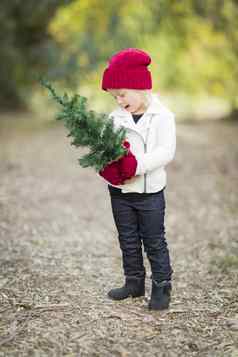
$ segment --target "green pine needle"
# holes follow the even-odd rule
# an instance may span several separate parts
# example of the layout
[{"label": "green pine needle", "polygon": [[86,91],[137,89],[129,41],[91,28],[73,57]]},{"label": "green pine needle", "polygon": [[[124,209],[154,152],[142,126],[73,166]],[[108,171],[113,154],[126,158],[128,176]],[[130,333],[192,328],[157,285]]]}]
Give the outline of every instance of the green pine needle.
[{"label": "green pine needle", "polygon": [[125,129],[121,128],[116,130],[113,125],[113,121],[108,119],[107,115],[103,114],[99,114],[91,110],[87,110],[87,98],[77,94],[75,94],[70,98],[66,92],[63,96],[59,96],[56,92],[55,88],[46,79],[41,79],[40,82],[49,92],[51,97],[60,105],[60,110],[55,119],[62,121],[69,132],[67,136],[72,138],[71,145],[78,147],[86,147],[89,149],[89,153],[81,157],[78,161],[82,167],[92,167],[97,171],[99,171],[110,162],[115,160],[122,156],[126,153],[126,149],[122,148],[122,143],[125,139]]}]

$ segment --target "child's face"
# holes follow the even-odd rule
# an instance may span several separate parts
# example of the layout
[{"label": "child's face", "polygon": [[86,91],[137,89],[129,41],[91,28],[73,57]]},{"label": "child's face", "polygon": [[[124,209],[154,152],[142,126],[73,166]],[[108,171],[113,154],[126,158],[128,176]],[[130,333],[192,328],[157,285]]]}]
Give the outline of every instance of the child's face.
[{"label": "child's face", "polygon": [[145,100],[145,95],[141,91],[141,94],[138,90],[122,89],[108,89],[107,91],[115,98],[119,106],[123,108],[129,112],[133,114],[138,114],[143,113],[145,112],[147,108],[147,104]]}]

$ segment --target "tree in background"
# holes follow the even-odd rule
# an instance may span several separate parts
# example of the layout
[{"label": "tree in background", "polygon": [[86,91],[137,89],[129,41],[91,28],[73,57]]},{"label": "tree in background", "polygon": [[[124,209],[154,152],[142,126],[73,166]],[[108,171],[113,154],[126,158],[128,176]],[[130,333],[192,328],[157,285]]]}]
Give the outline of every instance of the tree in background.
[{"label": "tree in background", "polygon": [[[188,93],[220,96],[228,101],[234,114],[237,116],[238,100],[238,68],[237,64],[238,58],[238,28],[236,24],[238,16],[238,4],[236,0],[184,0],[179,2],[174,0],[168,1],[162,0],[158,2],[151,2],[150,7],[153,14],[153,28],[158,41],[158,45],[161,51],[162,67],[168,65],[170,69],[168,73],[162,71],[166,88],[183,90]],[[158,22],[160,27],[158,32]]]},{"label": "tree in background", "polygon": [[19,109],[24,107],[23,94],[24,88],[30,87],[35,79],[34,75],[40,70],[48,70],[50,63],[55,65],[55,61],[57,52],[57,47],[54,40],[47,30],[49,22],[53,17],[59,5],[70,3],[66,0],[43,0],[39,1],[29,0],[25,1],[15,0],[8,1],[2,0],[0,6],[0,13],[1,33],[0,37],[1,53],[0,80],[0,106],[1,110],[10,109]]},{"label": "tree in background", "polygon": [[238,55],[238,29],[235,22],[238,17],[238,4],[236,0],[160,0],[156,1],[144,0],[131,1],[123,0],[67,0],[44,0],[37,2],[30,0],[23,2],[16,0],[9,1],[3,0],[0,6],[0,16],[2,28],[2,35],[0,39],[2,60],[0,79],[1,92],[0,97],[1,107],[18,107],[22,102],[23,90],[33,83],[35,73],[39,73],[51,79],[64,80],[64,85],[75,89],[84,84],[92,87],[96,83],[98,88],[101,74],[107,60],[115,52],[128,47],[139,47],[149,52],[153,59],[152,68],[155,90],[160,88],[165,91],[219,96],[229,101],[234,111],[238,108],[238,69],[237,65]]},{"label": "tree in background", "polygon": [[[112,1],[106,0],[101,1],[93,0],[75,0],[68,6],[62,6],[57,12],[56,16],[51,22],[49,28],[50,33],[65,50],[68,55],[77,55],[78,61],[78,73],[75,74],[80,82],[88,78],[93,72],[99,68],[101,64],[105,65],[105,61],[110,57],[112,53],[123,48],[132,47],[136,44],[141,31],[143,32],[144,24],[144,12],[147,6],[143,1],[131,2],[132,6],[127,0],[116,0]],[[141,4],[144,4],[142,9]]]},{"label": "tree in background", "polygon": [[[238,68],[236,64],[238,59],[238,30],[235,22],[238,17],[238,3],[234,0],[209,0],[203,1],[195,0],[171,1],[163,0],[157,1],[141,0],[129,2],[116,0],[113,2],[106,0],[99,2],[95,0],[76,0],[68,6],[61,7],[50,25],[50,32],[62,45],[69,54],[78,51],[79,76],[81,81],[90,79],[99,81],[100,70],[112,53],[127,47],[140,47],[149,52],[153,58],[152,70],[155,80],[155,90],[162,88],[171,92],[183,92],[196,95],[201,94],[219,96],[226,99],[235,111],[238,106],[237,92],[238,88]],[[98,69],[99,76],[93,74]]]}]

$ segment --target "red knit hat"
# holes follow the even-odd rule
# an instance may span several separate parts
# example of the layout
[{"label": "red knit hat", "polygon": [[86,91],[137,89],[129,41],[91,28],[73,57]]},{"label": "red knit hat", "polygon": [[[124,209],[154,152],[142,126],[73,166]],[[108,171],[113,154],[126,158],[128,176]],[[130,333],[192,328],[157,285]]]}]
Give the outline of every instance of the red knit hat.
[{"label": "red knit hat", "polygon": [[145,52],[141,50],[134,48],[128,48],[117,53],[110,58],[108,67],[105,70],[103,74],[102,85],[102,90],[113,89],[152,89],[152,81],[151,74],[147,67],[151,62],[150,56]]}]

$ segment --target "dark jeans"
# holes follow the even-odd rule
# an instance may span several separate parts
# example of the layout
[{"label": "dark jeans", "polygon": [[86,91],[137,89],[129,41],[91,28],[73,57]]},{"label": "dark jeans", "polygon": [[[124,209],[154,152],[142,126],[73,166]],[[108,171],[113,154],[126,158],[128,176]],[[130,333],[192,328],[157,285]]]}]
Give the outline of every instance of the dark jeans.
[{"label": "dark jeans", "polygon": [[118,196],[111,196],[112,211],[114,219],[119,235],[118,235],[120,246],[122,253],[124,273],[126,277],[136,277],[141,278],[145,277],[145,270],[143,262],[142,243],[147,256],[150,263],[152,275],[152,279],[160,282],[164,280],[170,280],[173,272],[170,263],[169,253],[165,236],[164,220],[165,210],[165,206],[164,189],[158,193],[146,196],[140,196],[140,194],[130,195],[127,198],[126,194]]}]

